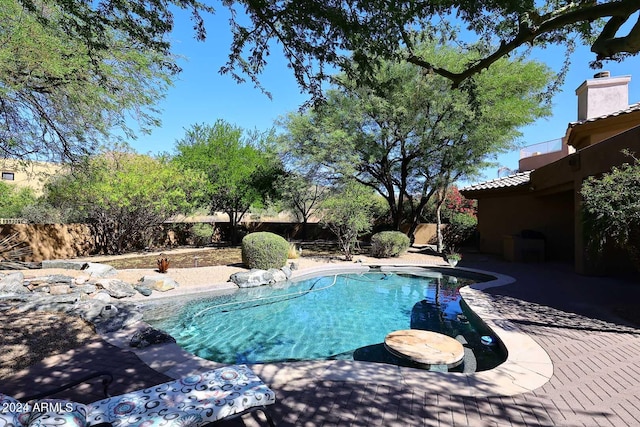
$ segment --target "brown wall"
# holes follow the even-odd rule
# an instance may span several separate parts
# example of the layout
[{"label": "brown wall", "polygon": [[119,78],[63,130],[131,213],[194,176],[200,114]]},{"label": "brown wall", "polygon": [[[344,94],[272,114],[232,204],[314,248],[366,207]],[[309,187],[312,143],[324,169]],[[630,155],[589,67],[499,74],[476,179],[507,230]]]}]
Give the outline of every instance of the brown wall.
[{"label": "brown wall", "polygon": [[480,237],[480,251],[488,253],[503,254],[504,237],[508,235],[521,235],[522,230],[531,230],[542,233],[545,238],[545,259],[550,260],[572,260],[574,252],[573,247],[573,195],[570,191],[555,195],[539,197],[529,194],[483,198],[478,201],[478,230]]},{"label": "brown wall", "polygon": [[[10,225],[0,225],[0,239],[17,232],[19,240],[28,243],[32,255],[20,261],[37,262],[54,259],[67,259],[90,255],[96,251],[89,227],[83,224],[71,224],[67,225],[55,224],[12,224]],[[194,244],[190,239],[189,229],[194,223],[173,223],[162,225],[154,237],[154,246],[161,248]],[[292,240],[302,240],[302,224],[282,222],[254,222],[244,224],[246,233],[261,231],[270,231]],[[334,234],[317,223],[308,223],[307,228],[307,236],[305,240],[335,240]],[[416,244],[434,243],[436,224],[420,224],[416,231]],[[229,223],[216,223],[215,225],[221,232],[222,241],[226,241],[229,230]]]},{"label": "brown wall", "polygon": [[600,266],[590,261],[585,249],[585,239],[581,216],[581,202],[580,190],[584,179],[610,171],[612,167],[633,160],[620,152],[625,148],[635,153],[640,153],[640,126],[602,142],[583,149],[562,159],[531,172],[530,183],[525,187],[519,187],[513,190],[486,191],[478,194],[478,228],[480,235],[480,250],[490,253],[501,254],[503,250],[504,235],[519,234],[524,228],[542,232],[547,240],[546,250],[548,260],[574,260],[576,272],[589,274],[596,273],[611,274],[626,270],[632,270],[631,264],[619,250],[609,249]]},{"label": "brown wall", "polygon": [[27,242],[33,254],[22,261],[37,262],[44,260],[57,259],[66,259],[90,254],[94,247],[89,229],[86,225],[80,224],[71,224],[67,225],[53,224],[14,224],[0,226],[0,238],[16,233],[21,241]]}]

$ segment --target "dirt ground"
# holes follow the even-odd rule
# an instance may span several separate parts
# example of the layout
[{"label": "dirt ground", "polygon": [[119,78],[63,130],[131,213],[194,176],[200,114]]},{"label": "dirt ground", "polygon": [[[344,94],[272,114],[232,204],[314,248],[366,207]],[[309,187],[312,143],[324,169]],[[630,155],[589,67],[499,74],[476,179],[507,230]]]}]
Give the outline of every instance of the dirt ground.
[{"label": "dirt ground", "polygon": [[[94,257],[97,261],[111,266],[119,270],[128,269],[141,269],[156,268],[158,259],[162,255],[168,259],[170,268],[184,268],[238,265],[242,264],[241,250],[239,246],[231,247],[189,248],[168,251],[164,254],[155,253],[151,254],[139,253],[113,257]],[[316,243],[305,243],[297,246],[302,252],[304,257],[339,257],[337,245],[323,242]],[[365,249],[358,252],[367,252]]]},{"label": "dirt ground", "polygon": [[23,313],[10,306],[0,306],[0,311],[2,318],[0,325],[0,335],[2,339],[0,345],[0,380],[53,354],[60,354],[72,349],[86,344],[97,338],[94,328],[91,324],[75,316],[71,316],[61,313],[34,311]]}]

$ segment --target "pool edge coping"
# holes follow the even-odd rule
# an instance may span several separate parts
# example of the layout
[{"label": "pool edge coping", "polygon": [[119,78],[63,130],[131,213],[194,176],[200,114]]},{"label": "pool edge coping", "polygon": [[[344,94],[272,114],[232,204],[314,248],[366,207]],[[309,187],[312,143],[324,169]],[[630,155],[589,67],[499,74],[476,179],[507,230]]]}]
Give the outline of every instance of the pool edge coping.
[{"label": "pool edge coping", "polygon": [[[504,344],[507,350],[507,360],[494,369],[473,373],[443,373],[371,362],[351,361],[318,361],[259,364],[250,365],[254,371],[268,384],[275,388],[293,381],[340,381],[394,385],[401,384],[417,389],[454,395],[482,397],[491,396],[509,396],[533,391],[548,382],[553,375],[553,364],[548,354],[536,341],[498,313],[484,290],[516,282],[513,277],[489,271],[460,267],[454,268],[436,264],[401,263],[380,265],[363,263],[349,266],[323,266],[294,271],[293,279],[300,279],[329,273],[333,274],[369,271],[370,267],[382,267],[390,269],[435,267],[487,275],[496,278],[490,281],[477,283],[460,289],[461,296],[469,306]],[[155,345],[144,349],[135,349],[127,345],[127,340],[135,330],[148,325],[142,321],[125,329],[101,336],[114,345],[133,351],[148,366],[173,378],[177,378],[206,369],[211,369],[225,365],[203,359],[184,350],[176,344]]]}]

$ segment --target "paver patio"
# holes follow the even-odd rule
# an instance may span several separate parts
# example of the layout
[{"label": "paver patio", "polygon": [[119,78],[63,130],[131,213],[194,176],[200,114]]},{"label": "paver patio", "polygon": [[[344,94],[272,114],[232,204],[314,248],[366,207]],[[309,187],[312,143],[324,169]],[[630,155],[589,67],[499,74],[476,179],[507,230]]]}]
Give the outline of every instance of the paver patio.
[{"label": "paver patio", "polygon": [[[612,426],[638,426],[640,420],[640,330],[617,318],[611,308],[617,305],[640,305],[640,283],[631,280],[585,277],[574,274],[569,265],[549,264],[512,264],[487,259],[467,257],[461,265],[511,275],[517,280],[514,284],[486,290],[494,304],[504,317],[514,323],[542,346],[550,356],[554,366],[554,374],[549,382],[533,392],[513,396],[473,397],[456,396],[446,391],[449,385],[442,382],[441,376],[434,375],[433,382],[441,382],[436,393],[432,384],[418,384],[408,381],[413,385],[348,382],[336,380],[305,378],[273,385],[278,400],[271,411],[279,426]],[[93,348],[78,348],[73,355],[65,354],[21,372],[1,384],[2,392],[16,393],[31,387],[34,383],[70,366],[83,372],[90,369],[115,369],[118,384],[114,392],[119,393],[166,381],[166,377],[153,371],[126,351],[103,343],[96,343]],[[249,416],[225,425],[264,425]]]}]

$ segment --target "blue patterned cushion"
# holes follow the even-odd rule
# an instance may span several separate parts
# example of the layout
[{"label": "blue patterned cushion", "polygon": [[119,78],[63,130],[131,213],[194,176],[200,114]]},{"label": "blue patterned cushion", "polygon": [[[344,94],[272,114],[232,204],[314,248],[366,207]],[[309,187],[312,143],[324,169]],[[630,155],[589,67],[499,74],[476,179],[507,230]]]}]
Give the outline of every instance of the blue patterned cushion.
[{"label": "blue patterned cushion", "polygon": [[28,421],[27,427],[53,427],[58,426],[63,427],[85,427],[87,416],[87,406],[66,400],[52,399],[43,399],[34,401],[29,403],[31,412]]},{"label": "blue patterned cushion", "polygon": [[275,395],[246,365],[235,365],[184,378],[145,389],[102,400],[89,405],[88,426],[106,422],[110,423],[115,427],[150,427],[154,426],[171,427],[198,427],[257,406],[264,406],[275,403]]},{"label": "blue patterned cushion", "polygon": [[10,396],[0,393],[0,427],[22,427],[26,426],[29,415],[28,409],[26,409],[26,404],[22,403]]},{"label": "blue patterned cushion", "polygon": [[0,427],[48,427],[52,426],[67,427],[85,427],[86,423],[87,409],[85,405],[64,400],[54,399],[45,399],[32,401],[27,403],[23,403],[9,396],[0,393]]}]

